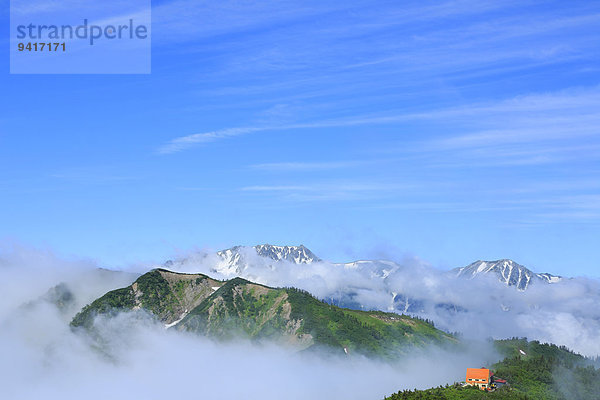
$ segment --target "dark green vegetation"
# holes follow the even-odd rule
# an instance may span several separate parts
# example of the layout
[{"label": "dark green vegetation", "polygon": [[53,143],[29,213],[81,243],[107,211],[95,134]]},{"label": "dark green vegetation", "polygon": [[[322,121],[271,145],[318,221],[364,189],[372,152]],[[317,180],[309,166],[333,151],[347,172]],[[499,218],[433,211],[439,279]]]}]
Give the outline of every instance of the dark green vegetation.
[{"label": "dark green vegetation", "polygon": [[518,400],[532,400],[537,398],[528,396],[520,392],[506,388],[500,389],[495,392],[488,393],[484,392],[477,388],[473,387],[462,387],[459,385],[441,387],[424,390],[408,390],[396,393],[391,396],[386,398],[386,400],[405,400],[421,399],[426,400],[430,399],[441,400]]},{"label": "dark green vegetation", "polygon": [[[563,346],[544,344],[534,341],[529,342],[525,339],[495,341],[496,346],[507,358],[493,367],[498,375],[508,380],[513,388],[529,395],[535,399],[600,399],[600,372],[592,361],[572,352]],[[519,349],[523,350],[528,355],[520,355]]]},{"label": "dark green vegetation", "polygon": [[92,327],[96,315],[114,315],[120,311],[143,309],[165,324],[175,325],[176,329],[205,335],[224,340],[240,337],[258,341],[269,340],[293,345],[300,349],[312,348],[322,346],[348,352],[388,358],[394,358],[413,349],[431,344],[445,345],[458,343],[454,337],[437,329],[430,323],[403,315],[373,311],[360,311],[340,308],[320,301],[304,291],[292,288],[272,288],[239,278],[224,282],[214,280],[204,275],[180,274],[160,269],[144,274],[129,287],[109,292],[86,307],[73,319],[72,326]]},{"label": "dark green vegetation", "polygon": [[[583,400],[600,399],[600,370],[596,369],[592,361],[570,351],[564,347],[514,338],[513,339],[494,341],[494,347],[507,358],[491,367],[496,376],[506,379],[511,385],[490,393],[483,392],[475,388],[456,385],[425,390],[405,391],[399,392],[387,398],[388,400],[437,399],[461,400],[482,399],[495,399],[568,400]],[[521,354],[518,350],[523,350],[526,355]]]},{"label": "dark green vegetation", "polygon": [[432,324],[406,316],[376,311],[361,311],[340,308],[326,304],[316,299],[306,292],[295,289],[287,289],[288,299],[291,305],[291,319],[304,321],[301,328],[302,333],[310,334],[320,343],[332,346],[341,346],[367,354],[390,355],[408,345],[419,346],[428,343],[444,344],[455,339],[434,328]]}]

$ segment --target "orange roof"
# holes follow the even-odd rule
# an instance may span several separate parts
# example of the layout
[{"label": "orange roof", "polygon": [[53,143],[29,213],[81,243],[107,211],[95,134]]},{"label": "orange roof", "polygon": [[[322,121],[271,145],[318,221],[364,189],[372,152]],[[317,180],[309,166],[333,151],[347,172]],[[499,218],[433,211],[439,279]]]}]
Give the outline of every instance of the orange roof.
[{"label": "orange roof", "polygon": [[467,368],[467,372],[466,377],[467,380],[472,379],[484,379],[488,380],[492,374],[490,370],[485,368]]}]

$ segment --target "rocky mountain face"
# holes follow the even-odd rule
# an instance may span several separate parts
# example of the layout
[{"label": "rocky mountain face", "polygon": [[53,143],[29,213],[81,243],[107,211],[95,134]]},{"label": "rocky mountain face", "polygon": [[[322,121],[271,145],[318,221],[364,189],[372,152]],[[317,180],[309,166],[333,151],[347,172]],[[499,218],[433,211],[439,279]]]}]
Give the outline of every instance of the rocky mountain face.
[{"label": "rocky mountain face", "polygon": [[323,346],[342,351],[387,358],[393,358],[415,347],[420,347],[430,343],[445,344],[457,343],[455,338],[435,328],[428,322],[407,316],[377,311],[360,311],[336,307],[318,300],[305,291],[289,288],[273,288],[237,278],[227,281],[219,281],[202,274],[181,274],[162,269],[155,269],[141,276],[130,286],[109,292],[82,309],[71,322],[71,326],[92,329],[97,315],[111,316],[123,311],[144,310],[163,323],[165,327],[223,339],[238,337],[283,342],[304,349]]},{"label": "rocky mountain face", "polygon": [[499,281],[508,286],[513,286],[520,290],[526,290],[532,284],[536,282],[545,283],[554,283],[558,282],[563,278],[546,273],[535,273],[523,266],[509,259],[504,259],[495,261],[483,261],[479,260],[465,267],[459,268],[453,270],[457,277],[472,279],[479,276],[490,275],[495,275]]}]

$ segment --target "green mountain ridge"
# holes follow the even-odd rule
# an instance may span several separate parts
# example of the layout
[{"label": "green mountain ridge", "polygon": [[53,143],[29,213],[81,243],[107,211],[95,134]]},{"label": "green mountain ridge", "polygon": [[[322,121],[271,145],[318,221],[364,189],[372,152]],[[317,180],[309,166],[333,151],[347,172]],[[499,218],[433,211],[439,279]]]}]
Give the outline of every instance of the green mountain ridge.
[{"label": "green mountain ridge", "polygon": [[586,358],[569,350],[563,346],[559,346],[532,341],[522,338],[514,338],[503,340],[497,340],[492,343],[498,351],[506,357],[501,361],[490,366],[496,376],[507,380],[510,385],[493,392],[485,392],[473,387],[462,387],[459,383],[455,385],[424,390],[404,390],[389,396],[384,400],[411,400],[415,399],[460,400],[583,400],[600,399],[600,372],[598,362]]},{"label": "green mountain ridge", "polygon": [[459,343],[453,336],[439,330],[428,322],[407,316],[377,311],[362,311],[340,308],[318,300],[307,292],[293,288],[274,288],[237,278],[227,281],[219,281],[202,274],[183,274],[161,269],[155,269],[141,276],[130,286],[109,292],[85,307],[72,319],[71,326],[92,329],[96,315],[111,316],[123,311],[145,310],[169,328],[225,340],[241,337],[257,341],[273,341],[294,346],[301,350],[319,347],[328,347],[341,351],[385,358],[394,358],[413,350],[430,344],[451,345]]},{"label": "green mountain ridge", "polygon": [[163,269],[154,269],[138,278],[134,283],[127,287],[110,291],[83,308],[72,320],[71,326],[75,327],[82,326],[90,328],[94,321],[95,316],[103,314],[110,316],[122,311],[143,309],[154,315],[157,319],[166,324],[170,324],[176,321],[189,310],[194,308],[224,284],[224,282],[213,279],[203,274],[190,274],[176,273]]}]

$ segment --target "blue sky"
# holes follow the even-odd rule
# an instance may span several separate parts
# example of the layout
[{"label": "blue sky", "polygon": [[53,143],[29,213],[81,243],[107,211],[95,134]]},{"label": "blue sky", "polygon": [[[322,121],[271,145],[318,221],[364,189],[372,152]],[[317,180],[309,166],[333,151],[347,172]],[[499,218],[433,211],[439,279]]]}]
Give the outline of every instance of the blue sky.
[{"label": "blue sky", "polygon": [[[180,251],[196,248],[220,249],[238,244],[305,244],[321,257],[335,261],[377,257],[400,259],[407,255],[419,257],[441,268],[463,266],[477,259],[511,258],[533,269],[568,275],[599,275],[600,256],[600,6],[597,2],[457,1],[443,2],[357,1],[197,2],[153,1],[152,74],[146,75],[9,75],[8,50],[2,61],[0,112],[0,239],[57,250],[60,254],[90,257],[113,268],[137,261],[160,261]],[[2,26],[8,25],[8,2],[3,1]],[[2,30],[2,43],[8,48],[7,31]]]}]

